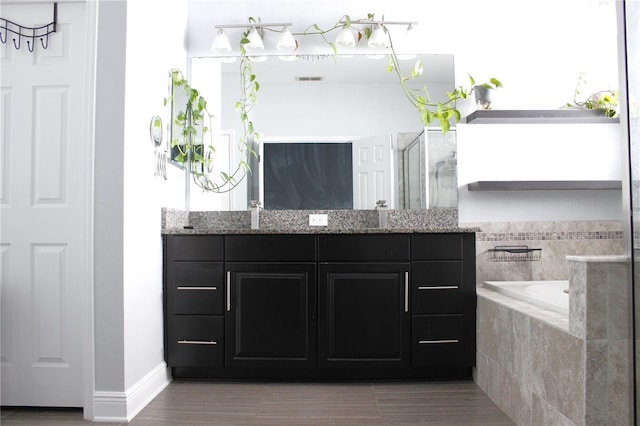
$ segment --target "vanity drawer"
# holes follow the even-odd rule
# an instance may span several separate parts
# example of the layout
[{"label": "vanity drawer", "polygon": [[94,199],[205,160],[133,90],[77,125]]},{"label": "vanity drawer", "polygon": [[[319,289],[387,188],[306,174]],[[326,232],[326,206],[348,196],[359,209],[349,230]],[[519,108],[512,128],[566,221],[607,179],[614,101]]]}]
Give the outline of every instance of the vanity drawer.
[{"label": "vanity drawer", "polygon": [[417,366],[463,366],[469,357],[465,355],[464,328],[464,315],[414,315],[412,319],[412,365]]},{"label": "vanity drawer", "polygon": [[411,251],[413,260],[431,260],[454,259],[463,259],[463,234],[457,233],[447,234],[449,233],[435,233],[433,234],[423,234],[413,235],[411,239]]},{"label": "vanity drawer", "polygon": [[412,266],[412,314],[421,314],[458,313],[463,313],[463,261],[443,261],[419,262],[413,261]]},{"label": "vanity drawer", "polygon": [[173,277],[169,280],[168,295],[169,311],[174,314],[188,314],[219,315],[223,314],[224,302],[224,270],[222,262],[199,263],[193,262],[173,262]]},{"label": "vanity drawer", "polygon": [[167,237],[167,258],[173,261],[177,260],[196,261],[223,261],[223,236],[201,235],[171,235]]},{"label": "vanity drawer", "polygon": [[227,236],[225,242],[225,260],[236,262],[269,262],[273,261],[288,262],[304,262],[316,260],[316,249],[315,236],[311,235],[293,235],[283,234],[281,235],[241,235]]},{"label": "vanity drawer", "polygon": [[320,262],[347,262],[370,261],[382,261],[386,262],[395,261],[408,261],[410,257],[409,248],[409,235],[352,235],[323,235],[319,236],[319,258]]},{"label": "vanity drawer", "polygon": [[172,367],[222,367],[224,358],[223,335],[223,316],[174,315],[171,322],[171,328],[168,335],[168,364]]}]

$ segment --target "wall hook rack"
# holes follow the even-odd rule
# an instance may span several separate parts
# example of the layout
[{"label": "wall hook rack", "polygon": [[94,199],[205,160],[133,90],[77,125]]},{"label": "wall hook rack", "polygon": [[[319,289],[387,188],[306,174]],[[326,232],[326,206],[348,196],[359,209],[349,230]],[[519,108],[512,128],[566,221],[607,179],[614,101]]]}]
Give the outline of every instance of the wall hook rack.
[{"label": "wall hook rack", "polygon": [[49,44],[49,35],[56,32],[57,18],[57,3],[53,3],[53,21],[50,23],[42,26],[34,27],[26,27],[9,20],[0,17],[0,42],[6,44],[10,34],[15,35],[12,38],[15,49],[20,50],[22,43],[22,39],[25,38],[28,50],[33,53],[35,46],[35,41],[38,37],[43,48],[43,49],[47,49]]}]

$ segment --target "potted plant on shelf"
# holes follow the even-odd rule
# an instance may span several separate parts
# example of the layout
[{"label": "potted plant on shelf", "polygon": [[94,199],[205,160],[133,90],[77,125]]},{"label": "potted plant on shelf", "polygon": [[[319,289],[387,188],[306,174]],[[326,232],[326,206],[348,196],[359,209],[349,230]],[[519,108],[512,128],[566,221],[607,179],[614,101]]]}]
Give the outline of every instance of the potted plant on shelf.
[{"label": "potted plant on shelf", "polygon": [[619,111],[619,90],[606,90],[593,93],[583,101],[579,101],[578,98],[582,93],[587,84],[585,77],[585,73],[579,73],[577,83],[574,92],[574,96],[573,103],[569,102],[563,107],[573,109],[582,109],[603,111],[602,112],[607,118],[617,118]]}]

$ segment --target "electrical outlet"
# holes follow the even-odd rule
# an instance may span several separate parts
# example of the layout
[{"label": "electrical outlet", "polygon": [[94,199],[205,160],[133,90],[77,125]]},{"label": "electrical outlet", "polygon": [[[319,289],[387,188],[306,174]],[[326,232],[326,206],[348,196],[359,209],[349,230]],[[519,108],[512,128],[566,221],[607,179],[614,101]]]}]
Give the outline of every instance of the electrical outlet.
[{"label": "electrical outlet", "polygon": [[309,225],[312,226],[328,226],[328,215],[326,214],[309,214]]}]

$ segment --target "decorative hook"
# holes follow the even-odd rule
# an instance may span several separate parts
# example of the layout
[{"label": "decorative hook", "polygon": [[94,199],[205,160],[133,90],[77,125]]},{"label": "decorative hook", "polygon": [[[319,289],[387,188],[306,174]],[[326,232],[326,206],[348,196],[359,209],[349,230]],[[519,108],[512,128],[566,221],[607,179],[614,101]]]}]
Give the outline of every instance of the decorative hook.
[{"label": "decorative hook", "polygon": [[32,52],[35,50],[35,39],[39,37],[43,49],[47,49],[49,42],[49,34],[56,32],[57,18],[57,3],[53,3],[53,20],[51,23],[37,27],[27,27],[0,17],[0,40],[4,45],[7,41],[9,32],[17,36],[17,38],[13,37],[13,43],[16,50],[20,50],[23,36],[26,40],[27,46],[29,51]]}]

